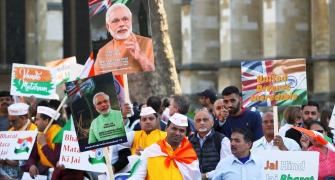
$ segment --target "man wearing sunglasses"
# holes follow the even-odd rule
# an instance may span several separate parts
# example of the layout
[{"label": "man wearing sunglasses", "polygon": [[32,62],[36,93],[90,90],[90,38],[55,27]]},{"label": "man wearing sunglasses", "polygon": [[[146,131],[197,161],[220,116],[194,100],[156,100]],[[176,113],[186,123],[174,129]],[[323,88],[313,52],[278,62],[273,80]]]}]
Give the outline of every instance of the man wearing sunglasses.
[{"label": "man wearing sunglasses", "polygon": [[[308,101],[308,103],[304,105],[302,105],[302,114],[303,122],[302,127],[308,128],[310,122],[314,121],[318,121],[319,117],[320,117],[319,106],[316,102],[312,101]],[[294,139],[301,147],[301,143],[300,141],[302,134],[298,131],[292,128],[286,132],[285,136],[289,138]]]}]

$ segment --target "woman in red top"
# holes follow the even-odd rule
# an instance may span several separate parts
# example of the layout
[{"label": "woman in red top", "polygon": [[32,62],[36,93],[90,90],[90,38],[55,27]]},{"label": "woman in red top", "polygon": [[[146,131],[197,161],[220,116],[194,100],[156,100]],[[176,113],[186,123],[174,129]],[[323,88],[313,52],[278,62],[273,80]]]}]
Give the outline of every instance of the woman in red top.
[{"label": "woman in red top", "polygon": [[[303,150],[312,151],[316,151],[320,153],[319,160],[319,172],[318,174],[319,178],[317,179],[321,180],[325,179],[325,178],[330,176],[335,177],[335,153],[331,151],[326,147],[322,145],[318,142],[313,139],[308,140],[304,134],[301,139],[302,148]],[[327,135],[327,133],[324,128],[322,124],[318,121],[312,121],[309,125],[308,129],[312,130],[317,131],[325,135]],[[310,147],[310,141],[312,145]]]}]

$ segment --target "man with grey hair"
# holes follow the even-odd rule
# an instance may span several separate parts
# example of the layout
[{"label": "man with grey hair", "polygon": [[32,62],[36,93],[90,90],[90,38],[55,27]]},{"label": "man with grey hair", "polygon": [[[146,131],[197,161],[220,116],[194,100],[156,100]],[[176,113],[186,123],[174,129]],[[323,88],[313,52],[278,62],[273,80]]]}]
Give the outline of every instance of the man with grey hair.
[{"label": "man with grey hair", "polygon": [[113,131],[118,131],[122,130],[124,131],[122,118],[121,111],[111,109],[110,100],[109,96],[106,93],[102,92],[98,92],[93,98],[93,103],[95,107],[96,110],[100,115],[94,119],[91,123],[88,142],[89,144],[99,142],[97,141],[102,141],[106,140],[113,139]]},{"label": "man with grey hair", "polygon": [[213,127],[214,123],[214,120],[210,112],[205,108],[198,111],[195,115],[194,119],[195,123],[196,133],[190,136],[189,140],[196,152],[199,160],[199,167],[202,174],[202,179],[211,179],[214,174],[214,170],[221,159],[223,159],[231,154],[230,145],[230,140],[222,134],[218,132],[214,131]]},{"label": "man with grey hair", "polygon": [[132,32],[132,14],[128,7],[123,4],[116,3],[109,8],[106,13],[106,28],[113,38],[113,39],[103,46],[99,51],[97,55],[95,66],[94,66],[96,74],[101,74],[112,71],[114,75],[123,74],[133,73],[141,71],[152,71],[155,69],[154,64],[154,58],[152,44],[152,40],[149,38],[137,35]]}]

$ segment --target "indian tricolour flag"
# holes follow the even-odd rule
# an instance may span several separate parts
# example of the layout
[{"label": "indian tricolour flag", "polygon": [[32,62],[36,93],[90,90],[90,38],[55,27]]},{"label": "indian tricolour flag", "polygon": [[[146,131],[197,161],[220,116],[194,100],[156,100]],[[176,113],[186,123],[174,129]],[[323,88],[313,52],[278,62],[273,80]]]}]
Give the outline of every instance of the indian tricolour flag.
[{"label": "indian tricolour flag", "polygon": [[106,162],[105,159],[103,152],[101,148],[93,150],[90,151],[94,153],[91,153],[95,155],[92,156],[90,155],[88,160],[90,164],[95,165],[93,164],[104,163]]},{"label": "indian tricolour flag", "polygon": [[31,145],[32,143],[33,138],[31,137],[27,137],[25,138],[18,138],[17,142],[18,146],[18,147],[15,148],[14,153],[17,154],[24,153],[28,153],[30,148],[29,147],[30,143]]},{"label": "indian tricolour flag", "polygon": [[318,142],[324,146],[325,146],[330,150],[334,152],[335,152],[335,147],[332,143],[332,139],[327,136],[319,132],[312,130],[308,130],[304,128],[293,126],[292,128],[296,129],[297,130],[302,133],[303,133]]}]

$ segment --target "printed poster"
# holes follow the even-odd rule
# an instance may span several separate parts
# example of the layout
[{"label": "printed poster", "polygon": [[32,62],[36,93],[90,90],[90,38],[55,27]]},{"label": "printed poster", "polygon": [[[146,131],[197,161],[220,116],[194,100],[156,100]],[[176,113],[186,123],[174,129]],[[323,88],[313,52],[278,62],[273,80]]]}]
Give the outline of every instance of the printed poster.
[{"label": "printed poster", "polygon": [[12,69],[11,86],[10,94],[17,96],[24,96],[28,97],[33,96],[37,98],[52,99],[57,99],[56,88],[56,71],[53,69],[47,67],[31,65],[13,63]]},{"label": "printed poster", "polygon": [[103,173],[107,171],[106,162],[103,152],[101,148],[83,152],[80,152],[77,136],[75,131],[64,131],[63,139],[62,144],[59,162],[60,164],[64,165],[65,168],[72,169],[87,171],[98,172]]},{"label": "printed poster", "polygon": [[[115,75],[154,71],[155,69],[153,49],[153,45],[151,37],[151,30],[149,8],[148,1],[144,0],[121,0],[88,0],[92,45],[96,60],[94,66],[95,74],[101,74],[111,72]],[[123,4],[117,7],[116,8],[115,4]],[[114,8],[108,8],[112,6]]]},{"label": "printed poster", "polygon": [[1,138],[0,145],[0,159],[17,160],[28,160],[31,152],[38,132],[36,131],[0,131],[0,140]]},{"label": "printed poster", "polygon": [[54,68],[56,71],[56,84],[57,86],[65,82],[73,81],[77,79],[79,76],[83,68],[83,66],[79,64],[77,64],[76,57],[73,56],[73,57],[66,58],[58,60],[51,61],[46,63],[46,67]]},{"label": "printed poster", "polygon": [[307,90],[306,67],[306,63],[305,59],[285,59],[283,60],[276,60],[254,61],[245,61],[241,62],[242,87],[243,107],[270,106],[278,106],[299,105],[307,103]]},{"label": "printed poster", "polygon": [[67,92],[69,99],[68,101],[71,109],[74,125],[78,140],[80,149],[81,152],[104,147],[115,144],[119,144],[127,141],[126,135],[123,123],[123,119],[121,114],[120,105],[117,98],[117,94],[114,85],[114,81],[112,73],[108,73],[66,83]]},{"label": "printed poster", "polygon": [[265,179],[268,180],[284,180],[293,179],[318,179],[319,159],[319,153],[312,151],[259,151],[260,155],[264,159],[264,163]]}]

